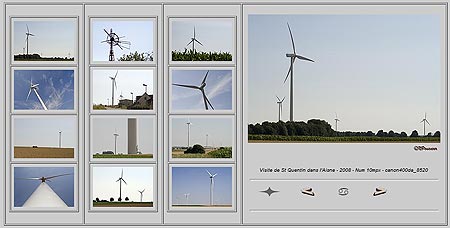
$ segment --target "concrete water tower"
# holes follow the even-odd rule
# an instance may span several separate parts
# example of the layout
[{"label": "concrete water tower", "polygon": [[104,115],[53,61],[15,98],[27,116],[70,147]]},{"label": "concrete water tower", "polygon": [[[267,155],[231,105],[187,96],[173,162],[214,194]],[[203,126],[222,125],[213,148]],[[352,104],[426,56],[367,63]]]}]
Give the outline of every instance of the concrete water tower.
[{"label": "concrete water tower", "polygon": [[138,122],[136,118],[128,118],[128,154],[137,154],[137,144],[138,146],[137,137],[138,137],[137,134]]}]

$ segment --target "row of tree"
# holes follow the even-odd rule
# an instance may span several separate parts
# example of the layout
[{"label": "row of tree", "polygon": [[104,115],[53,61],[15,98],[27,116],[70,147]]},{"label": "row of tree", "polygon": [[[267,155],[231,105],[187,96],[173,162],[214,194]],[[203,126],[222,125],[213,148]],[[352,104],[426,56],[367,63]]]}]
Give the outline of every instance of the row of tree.
[{"label": "row of tree", "polygon": [[[106,200],[101,200],[97,197],[95,200],[95,202],[109,202]],[[109,201],[110,202],[114,202],[114,198],[112,196]],[[129,201],[129,198],[127,197],[125,197],[125,201]],[[123,200],[120,198],[118,198],[118,201],[120,202]]]},{"label": "row of tree", "polygon": [[[248,135],[269,135],[292,136],[323,136],[327,137],[346,136],[366,136],[389,137],[408,137],[408,134],[405,132],[401,132],[399,133],[392,130],[385,132],[384,130],[380,130],[375,133],[371,131],[363,132],[355,132],[349,131],[341,132],[335,131],[329,123],[324,120],[315,119],[311,119],[306,122],[301,121],[299,122],[291,121],[285,122],[281,121],[277,122],[270,122],[266,121],[261,124],[260,123],[248,125]],[[433,135],[431,132],[427,134],[427,137],[440,137],[440,132],[436,131]],[[414,129],[409,136],[410,137],[419,137],[418,131]]]}]

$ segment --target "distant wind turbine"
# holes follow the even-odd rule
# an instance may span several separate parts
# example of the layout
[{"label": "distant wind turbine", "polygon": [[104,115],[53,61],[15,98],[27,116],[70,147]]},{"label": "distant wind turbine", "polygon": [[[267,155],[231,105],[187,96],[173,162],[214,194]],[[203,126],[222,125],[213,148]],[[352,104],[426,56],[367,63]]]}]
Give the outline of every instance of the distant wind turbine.
[{"label": "distant wind turbine", "polygon": [[61,174],[57,175],[45,177],[17,178],[19,180],[40,180],[41,182],[40,184],[28,198],[22,206],[26,208],[35,207],[68,207],[66,203],[62,200],[46,182],[50,182],[53,178],[69,175],[73,174]]},{"label": "distant wind turbine", "polygon": [[338,123],[340,120],[340,118],[339,120],[336,112],[335,114],[335,120],[334,118],[335,122],[335,130],[337,133],[338,129]]},{"label": "distant wind turbine", "polygon": [[284,96],[283,99],[280,99],[277,95],[276,97],[278,101],[277,102],[279,109],[278,116],[278,118],[279,116],[278,121],[281,121],[282,109],[282,103],[284,102],[285,98]]},{"label": "distant wind turbine", "polygon": [[28,57],[29,54],[29,36],[35,36],[34,34],[30,33],[28,25],[26,25],[27,29],[26,36],[26,53]]},{"label": "distant wind turbine", "polygon": [[192,89],[196,89],[200,90],[202,94],[205,107],[206,110],[209,110],[209,105],[213,111],[215,109],[207,97],[205,93],[204,89],[206,86],[207,85],[206,82],[209,71],[210,70],[208,70],[205,75],[202,81],[200,86],[189,85],[177,84],[172,84],[175,86],[183,87]]},{"label": "distant wind turbine", "polygon": [[190,146],[190,125],[192,124],[188,118],[188,122],[186,123],[187,125],[187,148],[191,147]]},{"label": "distant wind turbine", "polygon": [[138,190],[138,191],[140,194],[140,202],[142,202],[143,196],[143,192],[146,190],[144,189],[141,191]]},{"label": "distant wind turbine", "polygon": [[297,54],[296,51],[294,40],[289,23],[287,23],[287,24],[289,31],[293,49],[293,53],[288,53],[287,52],[286,57],[290,58],[290,65],[289,70],[286,77],[284,81],[285,84],[287,80],[290,75],[290,121],[294,121],[294,64],[296,59],[298,59],[306,61],[314,62],[314,60],[307,58]]},{"label": "distant wind turbine", "polygon": [[145,88],[145,93],[147,93],[147,84],[142,84]]},{"label": "distant wind turbine", "polygon": [[134,93],[132,92],[130,92],[130,93],[132,97],[131,101],[133,102],[134,96],[133,97]]},{"label": "distant wind turbine", "polygon": [[427,119],[427,115],[426,112],[424,118],[420,123],[424,122],[423,123],[423,135],[426,136],[426,124],[430,125],[431,127],[431,125]]},{"label": "distant wind turbine", "polygon": [[213,205],[214,203],[213,197],[214,187],[214,179],[216,175],[217,177],[217,172],[216,174],[212,174],[207,170],[205,171],[209,174],[210,182],[210,205]]},{"label": "distant wind turbine", "polygon": [[196,42],[202,46],[204,45],[199,41],[196,38],[196,34],[195,27],[194,25],[193,33],[193,37],[192,37],[190,42],[186,45],[189,46],[192,42],[192,52],[193,54],[195,50],[196,52],[195,47],[195,42]]},{"label": "distant wind turbine", "polygon": [[189,205],[189,199],[190,193],[186,193],[184,194],[186,201],[186,205]]},{"label": "distant wind turbine", "polygon": [[63,131],[59,130],[59,148],[63,147],[62,146],[62,132]]},{"label": "distant wind turbine", "polygon": [[119,195],[118,201],[121,201],[122,200],[121,195],[122,182],[125,182],[123,183],[127,184],[125,180],[123,178],[123,168],[121,174],[121,175],[116,182],[119,182],[119,188],[120,186]]},{"label": "distant wind turbine", "polygon": [[30,95],[33,90],[36,95],[44,110],[48,110],[45,104],[39,94],[37,90],[38,90],[38,88],[39,84],[33,84],[32,79],[31,77],[30,82],[30,89],[26,99],[28,101]]},{"label": "distant wind turbine", "polygon": [[112,81],[112,99],[111,106],[114,106],[114,93],[116,88],[117,90],[116,76],[117,78],[118,72],[117,70],[116,73],[114,77],[109,76],[111,77],[110,78]]},{"label": "distant wind turbine", "polygon": [[118,130],[116,130],[114,134],[113,132],[113,134],[115,141],[114,150],[114,154],[117,154],[117,138],[119,135],[116,131]]}]

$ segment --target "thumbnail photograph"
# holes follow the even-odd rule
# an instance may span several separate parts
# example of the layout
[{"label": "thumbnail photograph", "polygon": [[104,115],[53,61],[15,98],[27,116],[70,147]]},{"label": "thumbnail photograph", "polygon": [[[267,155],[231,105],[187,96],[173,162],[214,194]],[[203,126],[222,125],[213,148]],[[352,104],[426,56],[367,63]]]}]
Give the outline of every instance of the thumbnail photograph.
[{"label": "thumbnail photograph", "polygon": [[171,36],[171,61],[232,61],[235,47],[235,34],[234,30],[235,22],[234,18],[170,18]]},{"label": "thumbnail photograph", "polygon": [[154,19],[150,18],[129,18],[117,19],[93,18],[91,21],[91,55],[92,61],[113,62],[143,62],[154,61],[154,43],[155,39],[154,30]]},{"label": "thumbnail photograph", "polygon": [[156,143],[156,134],[155,132],[156,126],[154,117],[136,117],[102,116],[96,116],[91,118],[91,150],[94,159],[102,159],[106,158],[115,159],[152,158],[155,153]]},{"label": "thumbnail photograph", "polygon": [[153,167],[149,166],[127,166],[123,167],[117,166],[92,166],[92,204],[94,208],[133,208],[140,207],[149,208],[153,207],[154,202]]},{"label": "thumbnail photograph", "polygon": [[233,74],[232,70],[177,70],[171,70],[171,107],[173,111],[230,111],[233,107],[232,103],[233,95]]},{"label": "thumbnail photograph", "polygon": [[77,50],[77,20],[69,18],[41,18],[37,19],[13,18],[12,21],[13,26],[12,37],[12,52],[14,57],[14,61],[74,61]]},{"label": "thumbnail photograph", "polygon": [[154,69],[94,69],[92,72],[92,109],[97,111],[98,110],[153,110],[154,98]]},{"label": "thumbnail photograph", "polygon": [[77,133],[77,120],[76,116],[48,116],[30,117],[13,117],[13,147],[14,158],[74,158],[77,145],[78,134]]},{"label": "thumbnail photograph", "polygon": [[75,106],[75,92],[74,87],[75,85],[74,70],[24,70],[14,69],[14,87],[13,85],[14,92],[14,110],[74,110]]},{"label": "thumbnail photograph", "polygon": [[232,195],[233,189],[232,167],[172,167],[172,195],[171,204],[173,208],[196,208],[200,209],[205,208],[232,208],[233,193]]},{"label": "thumbnail photograph", "polygon": [[[439,15],[407,14],[381,14],[379,15],[250,15],[248,23],[248,81],[247,85],[248,143],[299,143],[303,142],[382,143],[440,143],[442,87],[441,34]],[[276,40],[268,45],[267,40]]]},{"label": "thumbnail photograph", "polygon": [[233,142],[233,129],[234,123],[232,118],[224,117],[175,117],[171,119],[171,141],[172,149],[171,158],[232,158]]},{"label": "thumbnail photograph", "polygon": [[14,207],[31,209],[36,208],[59,208],[61,209],[74,207],[74,192],[75,188],[74,179],[74,167],[20,167],[16,166],[14,169]]}]

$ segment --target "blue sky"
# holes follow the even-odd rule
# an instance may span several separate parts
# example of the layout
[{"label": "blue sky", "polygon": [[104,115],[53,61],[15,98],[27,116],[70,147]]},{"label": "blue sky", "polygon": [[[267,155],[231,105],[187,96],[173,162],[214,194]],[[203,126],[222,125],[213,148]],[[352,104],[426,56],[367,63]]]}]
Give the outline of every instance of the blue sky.
[{"label": "blue sky", "polygon": [[218,173],[214,180],[214,204],[218,204],[232,205],[232,167],[172,167],[172,204],[186,204],[186,198],[183,194],[190,193],[189,200],[189,204],[209,205],[210,180],[209,175],[206,171],[207,170],[212,174]]},{"label": "blue sky", "polygon": [[30,95],[28,101],[26,99],[30,89],[30,80],[32,80],[33,84],[39,84],[38,88],[38,92],[45,104],[49,110],[74,110],[74,70],[14,70],[14,106],[15,110],[35,110],[33,109],[41,110],[43,109],[36,95],[33,91]]},{"label": "blue sky", "polygon": [[196,35],[196,39],[201,42],[204,46],[195,43],[195,48],[197,51],[228,52],[232,52],[234,45],[233,37],[234,37],[233,27],[234,20],[231,18],[210,18],[206,19],[190,18],[184,18],[180,19],[171,19],[171,46],[172,50],[184,51],[184,48],[191,49],[193,44],[187,45],[193,36],[193,30],[195,25]]},{"label": "blue sky", "polygon": [[29,54],[39,54],[45,57],[74,57],[76,42],[76,19],[60,19],[56,20],[40,19],[37,21],[16,19],[14,22],[13,41],[13,51],[14,55],[19,54],[23,54],[24,52],[23,48],[26,47],[26,35],[27,29],[26,25],[28,25],[30,33],[36,36],[29,36]]},{"label": "blue sky", "polygon": [[62,132],[61,136],[62,148],[75,148],[77,141],[77,118],[74,116],[59,116],[57,117],[53,116],[51,117],[36,117],[14,118],[14,146],[31,146],[36,145],[40,147],[58,147],[59,143],[59,131]]},{"label": "blue sky", "polygon": [[[210,70],[206,82],[205,93],[212,104],[215,110],[232,110],[232,70]],[[172,110],[205,110],[204,102],[200,90],[181,87],[172,85],[171,88],[172,92],[171,96],[172,106]],[[172,70],[172,83],[178,84],[200,86],[202,81],[206,74],[207,70]]]},{"label": "blue sky", "polygon": [[172,146],[187,146],[187,122],[191,122],[190,129],[190,142],[191,146],[197,144],[205,146],[206,144],[206,136],[208,133],[208,146],[213,146],[218,147],[222,146],[231,147],[233,134],[232,130],[233,126],[233,120],[230,118],[172,118],[172,125],[171,129],[172,137]]},{"label": "blue sky", "polygon": [[[92,119],[92,125],[93,129],[92,133],[93,141],[92,139],[93,149],[92,153],[100,153],[107,150],[114,151],[114,144],[115,140],[113,134],[118,132],[117,143],[117,152],[127,154],[128,152],[128,128],[128,118],[124,117],[104,118],[106,117],[96,117]],[[155,131],[153,118],[139,117],[141,118],[137,118],[138,133],[137,144],[140,151],[144,154],[154,154],[154,139]]]},{"label": "blue sky", "polygon": [[332,123],[336,112],[340,120],[339,130],[364,131],[379,129],[410,132],[415,129],[421,130],[423,125],[420,124],[425,112],[431,125],[427,127],[427,131],[439,130],[440,122],[441,67],[440,62],[440,30],[439,17],[435,15],[250,15],[248,23],[248,108],[248,122],[278,121],[278,108],[275,96],[286,97],[283,107],[282,120],[289,120],[289,82],[283,84],[291,61],[284,54],[293,52],[286,22],[290,23],[298,54],[313,59],[315,63],[296,60],[294,68],[294,85],[295,119],[303,121],[314,118],[320,118]]},{"label": "blue sky", "polygon": [[107,36],[103,29],[105,29],[109,32],[111,28],[119,37],[126,36],[120,40],[131,41],[130,49],[124,49],[122,50],[118,47],[114,47],[114,54],[116,59],[120,57],[124,54],[137,51],[140,53],[149,53],[153,52],[154,33],[153,31],[154,27],[153,23],[153,19],[131,19],[121,20],[99,19],[92,19],[91,22],[92,39],[93,61],[108,61],[109,57],[109,44],[100,42],[106,40]]},{"label": "blue sky", "polygon": [[[41,182],[40,180],[21,180],[16,178],[45,177],[69,173],[74,174],[74,167],[14,167],[14,207],[21,207],[31,195]],[[51,182],[46,182],[61,199],[70,207],[74,207],[74,175],[68,175],[51,179]]]},{"label": "blue sky", "polygon": [[153,183],[153,167],[105,167],[95,166],[93,169],[93,201],[96,198],[108,200],[112,197],[117,201],[119,197],[119,182],[116,182],[120,176],[123,168],[123,178],[127,184],[122,183],[122,198],[129,197],[130,201],[140,202],[140,195],[139,191],[145,190],[143,194],[143,202],[149,202],[153,201],[154,188]]},{"label": "blue sky", "polygon": [[137,69],[131,70],[99,69],[95,69],[92,76],[93,78],[93,82],[92,86],[93,90],[93,104],[111,104],[112,94],[112,81],[109,77],[114,77],[117,71],[116,83],[118,87],[115,89],[114,100],[114,104],[117,105],[121,94],[123,95],[124,99],[132,99],[130,91],[134,93],[133,100],[138,96],[144,94],[145,90],[143,84],[147,84],[147,93],[151,95],[153,92],[153,70],[143,70]]}]

